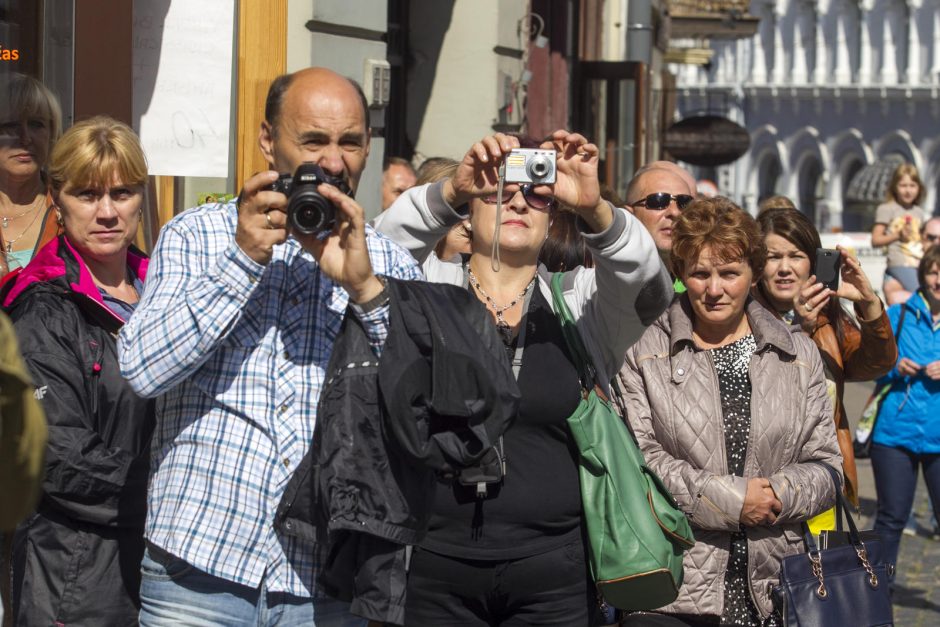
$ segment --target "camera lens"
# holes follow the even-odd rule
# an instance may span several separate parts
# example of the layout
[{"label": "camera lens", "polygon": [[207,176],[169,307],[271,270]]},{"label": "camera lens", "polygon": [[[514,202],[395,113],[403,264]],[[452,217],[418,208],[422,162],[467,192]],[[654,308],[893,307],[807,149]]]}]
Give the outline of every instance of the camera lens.
[{"label": "camera lens", "polygon": [[538,155],[532,157],[527,164],[527,173],[533,182],[539,181],[547,177],[551,172],[551,165],[546,157],[542,155]]},{"label": "camera lens", "polygon": [[318,233],[332,228],[335,216],[333,204],[317,192],[315,185],[304,185],[296,187],[288,205],[288,219],[292,231],[305,235]]}]

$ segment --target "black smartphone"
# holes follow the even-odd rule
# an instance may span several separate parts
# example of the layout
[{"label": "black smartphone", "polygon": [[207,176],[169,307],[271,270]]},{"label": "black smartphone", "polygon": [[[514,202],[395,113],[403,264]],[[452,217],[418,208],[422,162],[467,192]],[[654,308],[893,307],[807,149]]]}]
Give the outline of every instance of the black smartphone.
[{"label": "black smartphone", "polygon": [[816,280],[824,285],[833,291],[838,289],[842,261],[840,251],[832,249],[819,248],[816,252],[816,261],[815,268]]}]

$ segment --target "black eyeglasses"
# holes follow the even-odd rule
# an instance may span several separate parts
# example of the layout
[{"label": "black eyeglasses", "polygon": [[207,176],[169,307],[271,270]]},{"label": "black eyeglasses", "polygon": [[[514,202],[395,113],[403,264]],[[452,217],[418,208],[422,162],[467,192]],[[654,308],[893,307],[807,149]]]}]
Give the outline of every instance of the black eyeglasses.
[{"label": "black eyeglasses", "polygon": [[[545,210],[554,206],[554,197],[538,194],[533,191],[534,186],[530,184],[522,184],[518,191],[522,192],[524,200],[529,207],[536,210]],[[505,190],[504,188],[501,204],[505,204],[509,202],[517,192],[517,190]],[[497,204],[497,198],[496,193],[482,197],[482,201],[487,204]]]},{"label": "black eyeglasses", "polygon": [[685,194],[674,195],[662,192],[650,194],[643,198],[631,204],[631,206],[643,206],[649,209],[658,210],[662,210],[667,208],[674,199],[677,206],[680,210],[684,209],[694,200],[693,196]]}]

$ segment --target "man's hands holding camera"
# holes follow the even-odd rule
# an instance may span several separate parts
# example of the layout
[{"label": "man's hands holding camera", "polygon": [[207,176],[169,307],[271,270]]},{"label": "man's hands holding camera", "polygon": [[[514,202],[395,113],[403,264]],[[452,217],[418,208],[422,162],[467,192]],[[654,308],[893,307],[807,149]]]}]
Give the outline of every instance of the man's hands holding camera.
[{"label": "man's hands holding camera", "polygon": [[[312,234],[290,233],[304,249],[314,256],[324,274],[344,288],[353,302],[360,303],[370,300],[381,292],[383,285],[373,272],[366,243],[364,210],[352,197],[330,184],[320,183],[316,191],[332,204],[336,210],[334,227],[326,234]],[[285,242],[288,236],[287,213],[288,198],[282,193],[269,189],[279,175],[274,171],[267,171],[255,175],[247,180],[238,200],[238,221],[234,240],[244,252],[258,264],[265,265],[271,261],[274,246]]]},{"label": "man's hands holding camera", "polygon": [[267,171],[256,174],[247,180],[238,198],[238,220],[235,236],[236,243],[252,260],[261,265],[265,265],[271,260],[274,245],[285,243],[288,235],[286,227],[286,211],[287,199],[283,194],[268,189],[278,177],[278,172]]},{"label": "man's hands holding camera", "polygon": [[[539,146],[542,150],[556,150],[556,179],[553,185],[536,184],[533,191],[538,194],[554,196],[558,203],[580,215],[596,233],[608,228],[613,219],[613,214],[609,205],[600,198],[600,189],[597,173],[599,154],[597,146],[588,142],[584,136],[559,129],[551,135],[550,139]],[[473,144],[460,163],[453,177],[445,181],[443,191],[444,200],[454,207],[464,204],[473,198],[493,194],[497,189],[499,166],[511,151],[520,147],[518,138],[497,132]]]}]

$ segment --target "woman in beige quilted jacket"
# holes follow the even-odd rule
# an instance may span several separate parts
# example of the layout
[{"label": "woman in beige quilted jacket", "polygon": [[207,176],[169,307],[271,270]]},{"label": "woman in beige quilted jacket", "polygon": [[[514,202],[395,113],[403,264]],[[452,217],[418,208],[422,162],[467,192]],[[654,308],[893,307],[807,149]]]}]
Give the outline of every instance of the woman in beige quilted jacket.
[{"label": "woman in beige quilted jacket", "polygon": [[663,480],[693,524],[697,544],[684,555],[684,582],[675,602],[653,613],[631,615],[624,625],[704,625],[773,626],[781,623],[770,602],[769,587],[777,582],[781,558],[803,550],[800,523],[834,505],[836,491],[821,461],[841,470],[841,461],[820,354],[808,336],[794,333],[748,295],[761,273],[766,255],[760,229],[752,217],[725,198],[697,200],[684,210],[674,227],[671,259],[674,272],[687,288],[629,351],[621,376],[627,391],[628,414],[648,464]]}]

